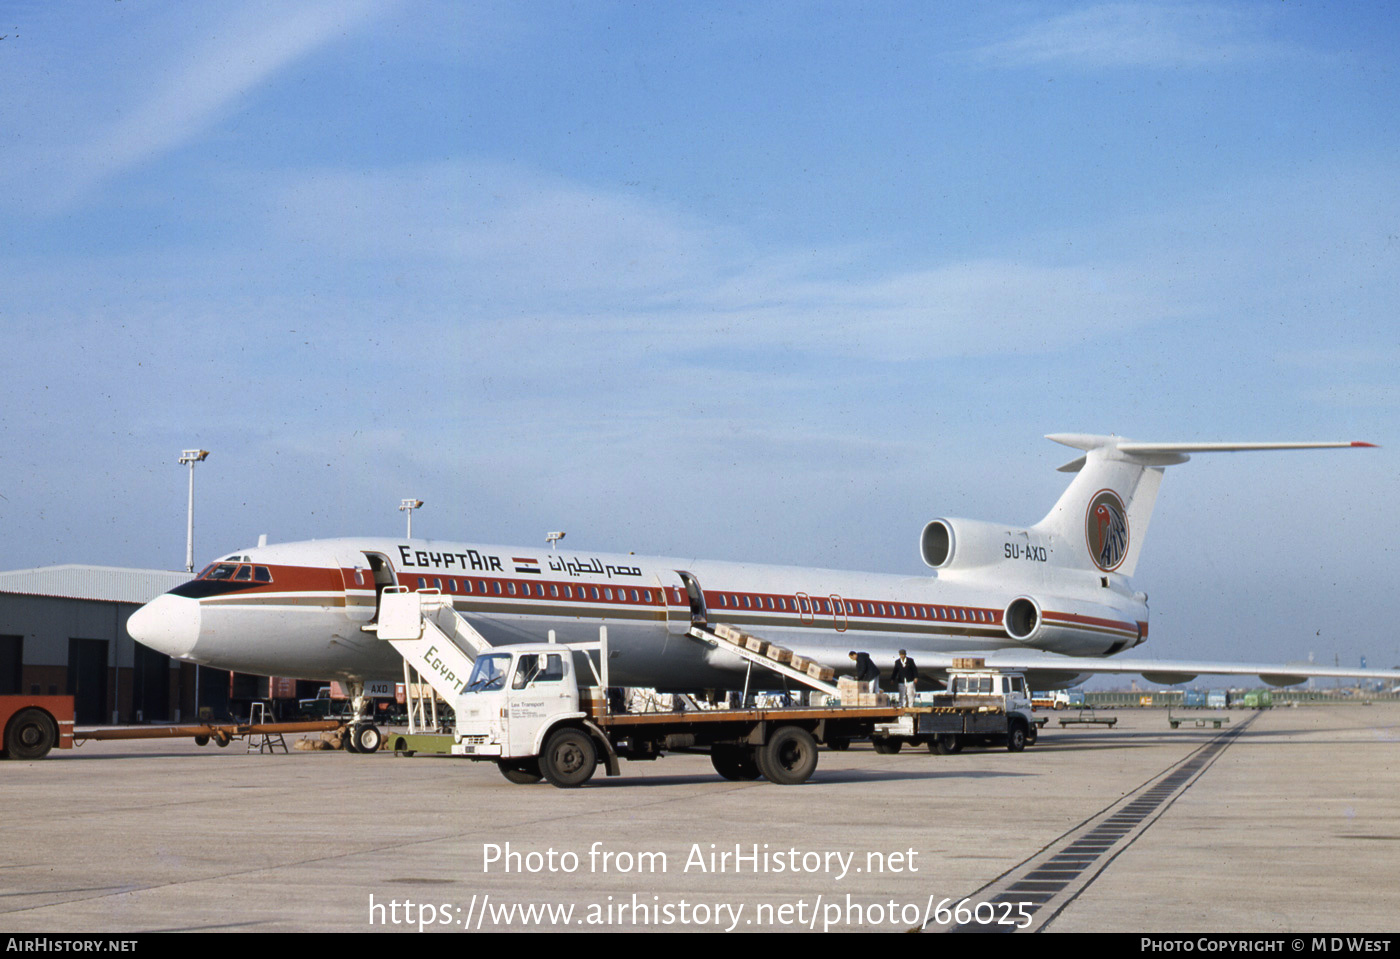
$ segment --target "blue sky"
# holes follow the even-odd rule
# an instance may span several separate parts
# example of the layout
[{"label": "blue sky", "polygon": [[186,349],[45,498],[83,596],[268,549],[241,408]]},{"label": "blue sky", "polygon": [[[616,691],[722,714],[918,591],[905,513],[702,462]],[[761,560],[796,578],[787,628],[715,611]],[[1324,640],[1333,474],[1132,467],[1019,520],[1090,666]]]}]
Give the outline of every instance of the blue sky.
[{"label": "blue sky", "polygon": [[1159,656],[1400,662],[1397,470],[1400,345],[1400,128],[1396,8],[1382,3],[606,4],[10,2],[0,7],[0,316],[6,401],[0,413],[0,508],[6,569],[66,562],[177,568],[184,562],[185,447],[213,450],[197,474],[197,562],[256,541],[401,532],[400,498],[424,498],[415,531],[441,538],[526,544],[562,527],[578,547],[918,573],[918,530],[938,514],[1034,523],[1060,493],[1070,452],[1039,438],[1050,431],[1113,432],[1139,439],[1371,439],[1380,451],[1204,457],[1169,471],[1136,581],[1153,596],[1153,651]]}]

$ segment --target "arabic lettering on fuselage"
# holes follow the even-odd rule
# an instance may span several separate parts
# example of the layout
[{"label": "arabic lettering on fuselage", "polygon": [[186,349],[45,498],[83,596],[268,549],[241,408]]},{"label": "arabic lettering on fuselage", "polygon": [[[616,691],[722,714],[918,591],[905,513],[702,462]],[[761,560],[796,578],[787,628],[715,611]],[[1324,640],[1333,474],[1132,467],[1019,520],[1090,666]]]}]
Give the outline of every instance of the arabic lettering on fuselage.
[{"label": "arabic lettering on fuselage", "polygon": [[[400,565],[404,568],[434,569],[449,572],[504,572],[502,557],[468,549],[462,552],[442,552],[414,549],[406,545],[398,545]],[[599,576],[610,578],[617,576],[642,577],[641,567],[607,564],[597,557],[588,558],[551,556],[548,561],[550,571],[565,573],[571,576]]]},{"label": "arabic lettering on fuselage", "polygon": [[615,575],[639,577],[643,574],[640,567],[606,564],[596,557],[585,560],[576,556],[571,558],[551,556],[548,561],[549,569],[556,572],[565,572],[572,576],[601,575],[611,578]]}]

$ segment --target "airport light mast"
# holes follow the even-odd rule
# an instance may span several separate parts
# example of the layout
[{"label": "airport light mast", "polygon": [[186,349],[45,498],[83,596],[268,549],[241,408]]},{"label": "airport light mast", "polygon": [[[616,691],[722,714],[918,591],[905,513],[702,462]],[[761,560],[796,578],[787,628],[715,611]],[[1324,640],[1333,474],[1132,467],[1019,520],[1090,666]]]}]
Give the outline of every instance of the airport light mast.
[{"label": "airport light mast", "polygon": [[407,538],[412,540],[412,516],[413,510],[420,508],[424,505],[424,501],[418,499],[406,498],[401,501],[401,505],[397,508],[401,511],[405,511],[407,515]]},{"label": "airport light mast", "polygon": [[183,450],[179,460],[180,465],[189,465],[189,483],[187,525],[187,539],[186,566],[187,572],[193,573],[193,527],[194,505],[194,465],[205,460],[210,452],[202,449]]}]

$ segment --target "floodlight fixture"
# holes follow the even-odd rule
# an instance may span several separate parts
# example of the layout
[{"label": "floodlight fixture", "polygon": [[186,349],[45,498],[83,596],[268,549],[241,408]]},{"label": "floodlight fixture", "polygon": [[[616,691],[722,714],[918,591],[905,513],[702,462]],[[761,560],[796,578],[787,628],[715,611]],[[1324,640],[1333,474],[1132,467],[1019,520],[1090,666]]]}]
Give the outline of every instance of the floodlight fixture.
[{"label": "floodlight fixture", "polygon": [[178,461],[180,465],[189,465],[189,473],[187,521],[187,541],[186,564],[187,572],[193,573],[193,518],[194,496],[194,465],[205,460],[209,454],[209,450],[199,449],[185,449],[182,453]]},{"label": "floodlight fixture", "polygon": [[398,508],[401,511],[405,511],[407,516],[407,538],[412,539],[412,516],[414,510],[422,507],[425,503],[420,499],[404,498]]}]

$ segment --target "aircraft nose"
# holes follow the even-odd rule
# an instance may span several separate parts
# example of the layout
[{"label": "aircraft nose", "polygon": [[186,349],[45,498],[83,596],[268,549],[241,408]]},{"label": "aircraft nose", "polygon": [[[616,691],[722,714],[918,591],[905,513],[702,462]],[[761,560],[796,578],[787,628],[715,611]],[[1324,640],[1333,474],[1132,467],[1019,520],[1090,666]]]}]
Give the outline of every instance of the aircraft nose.
[{"label": "aircraft nose", "polygon": [[127,631],[132,638],[151,648],[176,658],[186,658],[192,651],[199,637],[201,615],[200,604],[196,599],[164,594],[137,610],[128,620]]}]

